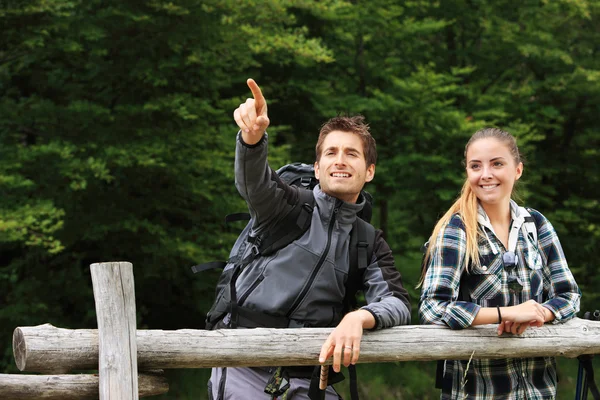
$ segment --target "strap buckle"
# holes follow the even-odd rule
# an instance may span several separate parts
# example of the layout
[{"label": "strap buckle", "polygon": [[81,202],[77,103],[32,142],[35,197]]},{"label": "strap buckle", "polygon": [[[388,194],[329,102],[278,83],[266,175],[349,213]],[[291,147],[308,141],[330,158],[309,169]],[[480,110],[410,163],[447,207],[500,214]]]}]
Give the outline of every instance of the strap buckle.
[{"label": "strap buckle", "polygon": [[284,367],[277,367],[274,372],[272,376],[270,377],[264,390],[265,393],[270,395],[274,398],[285,394],[289,390],[290,386],[289,375]]}]

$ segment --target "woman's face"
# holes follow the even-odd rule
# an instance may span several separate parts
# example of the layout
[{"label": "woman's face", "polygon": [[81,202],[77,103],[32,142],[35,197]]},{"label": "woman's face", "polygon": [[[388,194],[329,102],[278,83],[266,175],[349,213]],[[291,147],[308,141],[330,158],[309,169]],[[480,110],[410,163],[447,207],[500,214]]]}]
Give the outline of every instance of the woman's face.
[{"label": "woman's face", "polygon": [[507,145],[495,138],[483,138],[475,141],[468,147],[466,157],[466,163],[467,177],[472,190],[483,205],[496,205],[509,202],[514,184],[521,176],[523,169],[523,163],[516,163]]}]

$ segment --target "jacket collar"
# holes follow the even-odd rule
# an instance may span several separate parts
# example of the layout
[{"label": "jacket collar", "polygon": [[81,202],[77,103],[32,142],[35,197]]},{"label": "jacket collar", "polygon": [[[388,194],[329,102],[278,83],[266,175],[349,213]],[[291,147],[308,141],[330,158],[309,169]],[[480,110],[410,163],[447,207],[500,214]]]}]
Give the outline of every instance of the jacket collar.
[{"label": "jacket collar", "polygon": [[366,200],[362,194],[358,198],[357,203],[348,203],[338,199],[325,193],[321,189],[319,184],[313,190],[316,202],[322,216],[328,219],[336,208],[338,209],[336,219],[342,224],[351,224],[355,221],[358,212],[362,210],[366,202]]}]

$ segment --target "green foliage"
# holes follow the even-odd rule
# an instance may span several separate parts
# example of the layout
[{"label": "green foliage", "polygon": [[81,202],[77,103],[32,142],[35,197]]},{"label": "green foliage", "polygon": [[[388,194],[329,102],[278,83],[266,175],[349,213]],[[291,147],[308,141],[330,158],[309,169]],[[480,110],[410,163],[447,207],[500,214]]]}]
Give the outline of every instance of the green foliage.
[{"label": "green foliage", "polygon": [[[218,272],[193,277],[187,268],[195,263],[226,258],[240,227],[225,227],[223,216],[246,209],[233,184],[235,129],[231,112],[250,95],[244,80],[255,77],[270,104],[270,160],[274,168],[293,160],[312,162],[319,125],[337,113],[364,113],[378,142],[379,156],[375,181],[367,188],[376,196],[375,224],[384,229],[413,300],[413,318],[416,322],[420,249],[437,220],[457,196],[464,177],[461,162],[466,141],[475,130],[490,125],[504,127],[516,135],[527,163],[520,187],[521,200],[545,214],[556,227],[568,259],[583,292],[582,310],[598,309],[600,278],[593,263],[600,238],[598,167],[600,83],[597,53],[600,2],[596,0],[561,0],[536,2],[482,1],[304,0],[228,0],[128,1],[27,0],[3,2],[0,12],[0,223],[0,344],[0,370],[14,371],[9,338],[14,327],[47,323],[72,328],[96,326],[88,265],[97,261],[126,260],[134,263],[139,328],[200,328],[212,298]],[[361,385],[370,398],[433,398],[431,365],[425,363],[401,363],[360,369]],[[204,390],[206,371],[172,372],[172,394],[163,398],[197,398]]]},{"label": "green foliage", "polygon": [[[242,89],[247,67],[255,65],[254,54],[261,53],[246,41],[247,31],[232,28],[247,15],[233,2],[88,2],[18,2],[1,13],[3,36],[8,39],[0,50],[0,117],[1,158],[0,243],[2,258],[0,269],[2,316],[0,339],[8,344],[14,326],[42,323],[50,319],[63,326],[95,326],[88,268],[89,263],[110,260],[129,260],[135,265],[140,326],[159,328],[200,327],[214,289],[216,274],[193,278],[188,268],[195,263],[225,258],[237,232],[222,225],[224,214],[246,208],[234,189],[232,172],[235,129],[230,116],[243,91],[233,87],[237,83]],[[294,37],[292,52],[319,63],[327,52],[316,40],[302,40],[295,27],[282,27],[279,22],[290,18],[282,7],[263,8],[262,34],[273,44],[279,43],[281,32]],[[10,363],[7,356],[2,363],[3,370]],[[273,158],[283,158],[273,149]]]}]

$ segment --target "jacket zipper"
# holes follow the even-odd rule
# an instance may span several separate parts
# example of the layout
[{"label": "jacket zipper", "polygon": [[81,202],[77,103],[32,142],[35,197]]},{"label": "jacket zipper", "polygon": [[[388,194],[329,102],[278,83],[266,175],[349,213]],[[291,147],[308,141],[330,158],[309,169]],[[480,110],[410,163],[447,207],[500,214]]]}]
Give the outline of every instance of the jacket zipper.
[{"label": "jacket zipper", "polygon": [[311,287],[327,256],[331,243],[331,237],[337,214],[339,205],[337,203],[332,216],[329,225],[328,230],[327,243],[324,251],[316,266],[313,270],[311,274],[308,282],[305,286],[300,294],[295,301],[289,311],[286,315],[288,319],[296,310],[304,298],[308,291]]},{"label": "jacket zipper", "polygon": [[242,297],[241,296],[238,302],[237,302],[239,306],[242,306],[244,302],[247,298],[254,290],[264,279],[264,276],[261,274],[254,282],[248,290],[244,293]]}]

